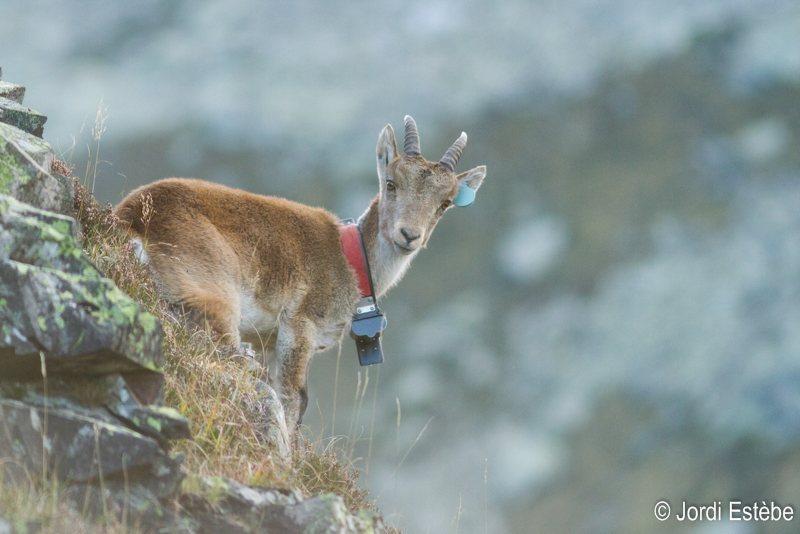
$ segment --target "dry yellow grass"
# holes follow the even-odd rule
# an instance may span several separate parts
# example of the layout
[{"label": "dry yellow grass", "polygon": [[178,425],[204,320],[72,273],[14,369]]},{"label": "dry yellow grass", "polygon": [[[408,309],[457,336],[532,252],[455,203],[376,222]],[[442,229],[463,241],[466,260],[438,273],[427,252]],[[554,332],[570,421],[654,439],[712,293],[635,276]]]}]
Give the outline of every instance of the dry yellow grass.
[{"label": "dry yellow grass", "polygon": [[62,496],[63,489],[55,480],[15,480],[13,484],[3,480],[3,473],[0,469],[0,528],[4,519],[12,526],[12,532],[35,532],[39,534],[93,534],[101,532],[105,534],[137,534],[138,530],[125,527],[118,518],[109,515],[96,521],[87,521],[82,513],[70,507]]}]

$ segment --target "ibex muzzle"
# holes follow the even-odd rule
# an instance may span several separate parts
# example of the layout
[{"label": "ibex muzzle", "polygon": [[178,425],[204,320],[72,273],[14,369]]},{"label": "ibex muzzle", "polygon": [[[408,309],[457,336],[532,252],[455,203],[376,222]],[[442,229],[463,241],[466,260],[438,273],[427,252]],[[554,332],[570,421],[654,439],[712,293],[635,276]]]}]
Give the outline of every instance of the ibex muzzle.
[{"label": "ibex muzzle", "polygon": [[[356,276],[343,254],[337,217],[326,211],[279,198],[258,195],[199,180],[170,178],[140,188],[127,195],[115,212],[142,250],[141,259],[149,264],[165,298],[191,312],[194,318],[220,334],[223,340],[238,347],[243,337],[260,347],[268,339],[267,348],[274,348],[280,365],[279,375],[287,424],[292,428],[299,426],[307,404],[307,377],[312,355],[337,343],[347,329],[360,297]],[[379,135],[376,154],[380,191],[358,221],[371,270],[376,297],[380,297],[400,280],[414,255],[427,243],[442,214],[452,206],[461,188],[478,189],[487,171],[483,165],[456,176],[454,170],[468,138],[463,133],[438,163],[422,159],[416,123],[409,115],[405,119],[405,141],[403,154],[398,152],[392,127],[388,124]]]}]

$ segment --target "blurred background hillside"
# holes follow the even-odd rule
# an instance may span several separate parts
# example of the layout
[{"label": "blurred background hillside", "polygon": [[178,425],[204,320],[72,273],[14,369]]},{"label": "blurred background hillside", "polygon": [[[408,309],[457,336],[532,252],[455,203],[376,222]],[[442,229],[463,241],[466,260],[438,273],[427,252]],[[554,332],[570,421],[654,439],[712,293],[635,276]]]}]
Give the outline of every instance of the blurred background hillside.
[{"label": "blurred background hillside", "polygon": [[134,187],[167,176],[192,176],[324,207],[343,217],[358,217],[377,190],[374,149],[379,131],[388,121],[400,132],[405,113],[419,124],[423,156],[436,161],[463,129],[470,137],[459,170],[485,163],[489,173],[473,207],[450,211],[401,284],[381,303],[390,323],[384,341],[387,363],[367,370],[358,367],[353,343],[345,338],[335,389],[336,351],[315,358],[306,433],[312,439],[333,434],[358,439],[352,456],[388,521],[408,533],[651,533],[742,534],[797,532],[793,524],[656,522],[652,510],[657,501],[704,503],[734,499],[800,504],[800,4],[795,0],[635,0],[369,1],[143,0],[134,3],[91,0],[5,0],[0,11],[0,61],[5,79],[28,87],[25,104],[49,116],[44,139],[71,156],[82,176],[98,103],[107,111],[95,194],[113,204]]}]

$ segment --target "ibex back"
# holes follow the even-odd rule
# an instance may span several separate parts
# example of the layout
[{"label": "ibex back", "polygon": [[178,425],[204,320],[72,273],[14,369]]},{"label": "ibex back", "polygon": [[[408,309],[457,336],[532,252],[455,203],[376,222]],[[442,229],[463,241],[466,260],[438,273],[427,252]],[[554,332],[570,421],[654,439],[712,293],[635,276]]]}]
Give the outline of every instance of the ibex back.
[{"label": "ibex back", "polygon": [[[360,297],[356,275],[343,254],[337,217],[326,211],[279,198],[262,196],[199,180],[170,178],[139,188],[128,195],[114,210],[140,249],[140,260],[149,264],[165,298],[191,312],[195,319],[210,326],[227,342],[237,347],[243,338],[272,338],[280,367],[279,372],[287,426],[298,428],[307,404],[307,380],[311,355],[335,344],[347,328]],[[451,207],[461,188],[478,189],[487,171],[483,165],[456,176],[453,170],[468,139],[463,132],[438,163],[422,159],[416,124],[410,116],[406,116],[404,153],[398,153],[393,129],[389,124],[380,132],[377,148],[377,163],[380,191],[358,220],[371,271],[377,298],[397,283],[416,254],[425,246],[442,214]]]}]

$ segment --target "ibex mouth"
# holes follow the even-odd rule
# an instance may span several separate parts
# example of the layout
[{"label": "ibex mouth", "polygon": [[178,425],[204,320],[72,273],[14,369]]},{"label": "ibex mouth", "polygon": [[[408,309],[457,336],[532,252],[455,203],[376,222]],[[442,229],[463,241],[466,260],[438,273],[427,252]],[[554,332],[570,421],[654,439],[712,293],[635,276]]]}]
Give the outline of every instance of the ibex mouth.
[{"label": "ibex mouth", "polygon": [[415,252],[418,248],[411,248],[398,242],[397,240],[393,240],[392,242],[396,251],[403,255],[407,255]]}]

